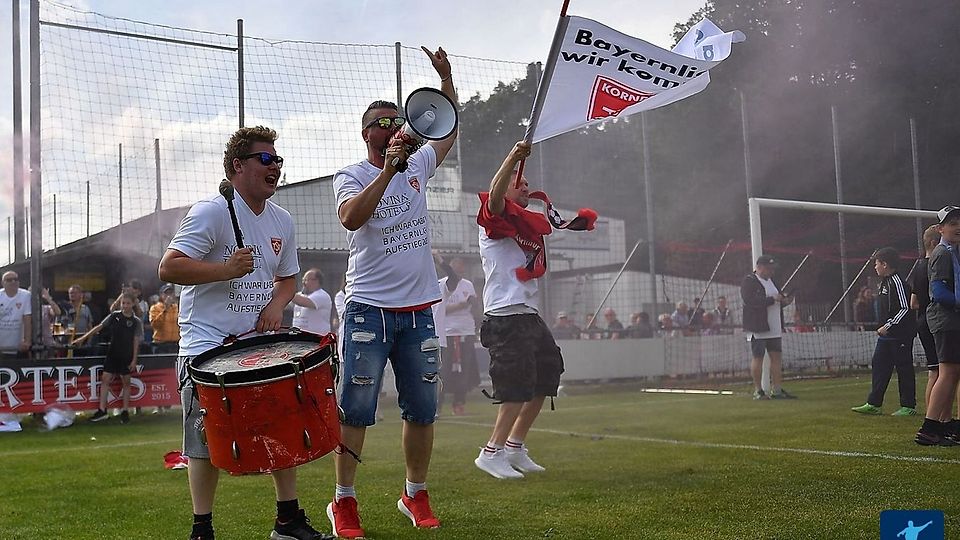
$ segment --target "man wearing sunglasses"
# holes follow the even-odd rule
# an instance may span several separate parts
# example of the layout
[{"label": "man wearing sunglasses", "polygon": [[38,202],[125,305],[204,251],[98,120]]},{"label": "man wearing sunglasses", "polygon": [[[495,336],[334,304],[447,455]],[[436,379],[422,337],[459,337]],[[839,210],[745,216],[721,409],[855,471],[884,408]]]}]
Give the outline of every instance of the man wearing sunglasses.
[{"label": "man wearing sunglasses", "polygon": [[[296,275],[300,272],[293,223],[290,213],[268,200],[276,191],[283,159],[276,155],[274,144],[277,134],[273,129],[258,126],[241,129],[234,133],[227,144],[223,162],[224,172],[235,190],[234,207],[245,247],[239,250],[225,197],[218,195],[196,203],[186,215],[160,263],[159,276],[161,280],[184,285],[181,295],[179,320],[181,333],[177,366],[182,388],[181,398],[184,414],[183,452],[190,460],[188,475],[194,515],[191,540],[213,540],[212,512],[219,471],[211,464],[207,445],[202,442],[200,406],[187,375],[186,365],[194,357],[221,344],[228,335],[239,335],[254,329],[260,333],[280,329],[284,309],[296,292]],[[296,468],[272,472],[276,494],[277,517],[270,538],[274,540],[313,540],[332,538],[313,529],[297,501]]]},{"label": "man wearing sunglasses", "polygon": [[[396,506],[418,528],[436,528],[440,523],[431,510],[425,483],[432,451],[439,379],[439,346],[431,308],[441,297],[430,245],[429,219],[426,202],[426,185],[453,145],[457,132],[445,139],[429,142],[410,156],[395,136],[404,122],[395,104],[377,100],[365,110],[359,127],[368,152],[365,160],[340,170],[333,178],[339,218],[347,232],[349,250],[343,337],[342,439],[345,446],[361,453],[366,428],[376,422],[376,408],[387,358],[395,372],[403,421],[402,442],[405,459],[406,482]],[[357,463],[350,455],[335,455],[337,482],[334,500],[326,509],[336,535],[345,538],[363,537],[354,485]],[[440,78],[442,92],[456,104],[457,97],[446,52],[440,47],[435,53],[423,48]],[[398,172],[395,164],[406,159],[409,167],[403,172]]]}]

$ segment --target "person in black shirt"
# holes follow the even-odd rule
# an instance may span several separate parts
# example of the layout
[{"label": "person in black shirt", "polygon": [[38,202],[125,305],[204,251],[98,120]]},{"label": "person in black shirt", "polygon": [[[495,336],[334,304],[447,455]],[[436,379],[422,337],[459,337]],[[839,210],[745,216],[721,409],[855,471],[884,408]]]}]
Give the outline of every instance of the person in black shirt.
[{"label": "person in black shirt", "polygon": [[604,317],[607,323],[605,335],[609,339],[619,339],[624,329],[623,325],[617,318],[616,312],[611,308],[607,308],[604,312]]},{"label": "person in black shirt", "polygon": [[926,316],[926,310],[930,302],[929,289],[929,260],[940,239],[940,235],[935,224],[924,230],[922,238],[925,253],[925,257],[917,260],[911,274],[908,278],[908,284],[912,292],[910,300],[910,307],[917,311],[918,335],[926,358],[928,374],[928,379],[925,392],[925,403],[929,405],[931,393],[938,376],[939,361],[933,336],[930,331]]},{"label": "person in black shirt", "polygon": [[639,312],[631,314],[630,325],[626,330],[627,337],[641,339],[654,337],[654,330],[651,324],[649,314],[645,312]]},{"label": "person in black shirt", "polygon": [[881,316],[885,321],[876,331],[878,338],[872,361],[872,389],[865,404],[851,409],[855,412],[863,414],[880,414],[884,396],[894,368],[897,372],[901,407],[892,414],[896,416],[916,416],[916,387],[912,353],[914,339],[916,332],[916,320],[909,307],[909,289],[899,275],[900,257],[895,249],[887,247],[878,250],[874,258],[876,272],[881,279],[878,294]]},{"label": "person in black shirt", "polygon": [[123,424],[129,422],[130,374],[136,370],[139,345],[143,338],[143,322],[135,313],[136,299],[132,293],[126,292],[120,296],[120,311],[111,312],[103,321],[75,340],[74,345],[78,344],[105,329],[109,332],[110,340],[103,369],[99,400],[99,407],[96,413],[91,417],[91,421],[97,422],[107,418],[107,403],[110,386],[115,377],[120,377],[122,382],[122,398],[123,406],[120,419]]}]

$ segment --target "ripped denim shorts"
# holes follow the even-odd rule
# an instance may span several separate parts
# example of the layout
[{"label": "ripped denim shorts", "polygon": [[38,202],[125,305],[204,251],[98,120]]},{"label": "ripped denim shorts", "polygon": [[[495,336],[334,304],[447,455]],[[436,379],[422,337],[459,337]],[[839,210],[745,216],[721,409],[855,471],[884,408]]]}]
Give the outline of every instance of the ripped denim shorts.
[{"label": "ripped denim shorts", "polygon": [[440,358],[439,345],[431,308],[410,312],[396,312],[352,301],[345,306],[343,334],[341,338],[343,348],[340,405],[344,412],[342,423],[353,426],[369,426],[375,424],[377,403],[388,357],[395,374],[398,402],[404,420],[420,424],[431,424],[435,420],[437,405],[437,391],[440,384]]}]

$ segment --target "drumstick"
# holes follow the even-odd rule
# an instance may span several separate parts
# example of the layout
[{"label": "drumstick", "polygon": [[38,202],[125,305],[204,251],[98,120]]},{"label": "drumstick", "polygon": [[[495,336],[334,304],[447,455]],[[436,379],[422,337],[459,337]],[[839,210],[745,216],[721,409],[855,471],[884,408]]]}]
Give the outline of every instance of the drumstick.
[{"label": "drumstick", "polygon": [[219,188],[219,192],[226,200],[237,244],[237,249],[243,249],[244,247],[242,233],[239,226],[233,202],[235,194],[235,190],[232,184],[226,179],[221,181]]}]

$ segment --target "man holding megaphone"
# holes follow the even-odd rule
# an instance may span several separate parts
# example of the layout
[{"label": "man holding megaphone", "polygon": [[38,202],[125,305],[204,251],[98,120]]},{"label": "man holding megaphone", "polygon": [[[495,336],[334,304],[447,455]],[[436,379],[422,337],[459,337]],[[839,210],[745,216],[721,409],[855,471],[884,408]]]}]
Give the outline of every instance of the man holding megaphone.
[{"label": "man holding megaphone", "polygon": [[[440,78],[441,90],[427,88],[414,91],[407,100],[403,117],[394,103],[375,100],[362,115],[361,134],[367,149],[366,160],[340,170],[333,178],[339,219],[346,229],[349,251],[343,333],[342,444],[361,454],[366,428],[373,424],[384,370],[389,357],[396,379],[403,422],[402,441],[407,479],[397,506],[418,528],[437,528],[440,523],[431,510],[425,481],[432,452],[440,359],[431,306],[442,299],[431,250],[425,186],[454,144],[457,134],[457,97],[446,52],[441,48],[434,52],[422,47]],[[337,537],[362,538],[355,486],[357,461],[348,455],[336,455],[336,496],[326,510]]]}]

